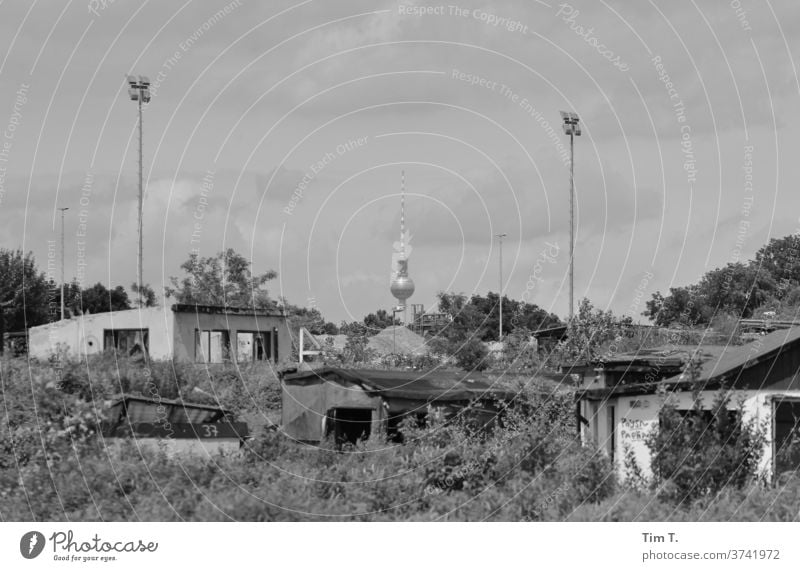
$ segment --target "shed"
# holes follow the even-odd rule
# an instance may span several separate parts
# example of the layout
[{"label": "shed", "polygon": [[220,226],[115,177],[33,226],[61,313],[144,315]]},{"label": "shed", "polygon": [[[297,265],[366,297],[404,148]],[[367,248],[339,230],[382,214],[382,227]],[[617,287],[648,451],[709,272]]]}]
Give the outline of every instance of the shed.
[{"label": "shed", "polygon": [[[645,474],[649,472],[650,455],[645,443],[646,435],[658,426],[658,416],[664,400],[657,392],[662,387],[679,409],[689,411],[693,403],[693,391],[698,390],[705,408],[710,408],[717,390],[722,386],[731,392],[732,406],[742,402],[744,414],[767,427],[767,438],[760,468],[763,474],[774,476],[799,466],[788,466],[779,451],[800,436],[800,327],[775,331],[743,345],[668,346],[617,355],[595,364],[594,375],[585,376],[582,388],[577,392],[577,411],[579,428],[583,442],[592,442],[607,453],[623,474],[623,457],[628,448]],[[691,359],[699,363],[694,380],[684,371]]]},{"label": "shed", "polygon": [[498,387],[491,379],[479,374],[455,371],[435,370],[425,372],[352,369],[325,367],[285,375],[282,379],[282,426],[286,434],[299,441],[318,442],[330,435],[339,443],[347,441],[352,442],[380,433],[399,439],[398,427],[401,420],[413,414],[423,422],[430,409],[438,409],[446,415],[455,413],[471,403],[482,424],[492,422],[499,410],[499,403],[513,398],[516,394]]},{"label": "shed", "polygon": [[133,438],[140,446],[163,449],[169,453],[197,453],[210,455],[220,451],[237,451],[249,435],[248,427],[245,423],[236,421],[232,413],[218,406],[132,395],[123,395],[109,403],[103,428],[103,436],[112,440]]}]

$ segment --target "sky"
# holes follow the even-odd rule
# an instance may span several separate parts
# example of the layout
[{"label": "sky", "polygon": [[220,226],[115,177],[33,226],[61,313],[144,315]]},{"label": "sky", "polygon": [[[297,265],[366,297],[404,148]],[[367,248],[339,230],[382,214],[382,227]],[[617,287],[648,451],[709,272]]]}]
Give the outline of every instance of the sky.
[{"label": "sky", "polygon": [[583,132],[574,139],[575,223],[575,297],[639,320],[651,293],[695,282],[708,270],[750,258],[768,240],[800,229],[800,155],[799,4],[764,1],[553,2],[516,0],[451,4],[374,1],[247,1],[53,2],[10,0],[0,4],[0,208],[1,246],[32,251],[42,269],[60,274],[60,208],[65,208],[65,279],[128,286],[136,280],[138,173],[137,104],[128,97],[126,74],[147,75],[153,96],[144,109],[144,280],[160,292],[192,251],[206,257],[231,247],[251,260],[254,272],[278,271],[269,291],[295,304],[317,307],[330,321],[354,320],[395,303],[389,291],[393,243],[399,239],[401,172],[405,175],[407,228],[410,234],[409,272],[417,287],[410,301],[433,309],[439,290],[484,294],[501,288],[499,234],[503,234],[502,289],[508,297],[532,302],[563,317],[569,307],[569,139],[561,129],[560,109],[576,112]]}]

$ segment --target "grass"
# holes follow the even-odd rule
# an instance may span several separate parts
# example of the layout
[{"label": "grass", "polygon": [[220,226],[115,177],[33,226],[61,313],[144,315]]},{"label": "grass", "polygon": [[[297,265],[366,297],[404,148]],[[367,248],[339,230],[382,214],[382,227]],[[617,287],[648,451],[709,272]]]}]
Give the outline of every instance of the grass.
[{"label": "grass", "polygon": [[[280,414],[280,389],[274,372],[267,367],[210,368],[166,362],[150,364],[149,377],[143,364],[105,355],[80,363],[66,363],[61,379],[51,364],[12,358],[1,361],[0,447],[0,519],[7,521],[331,521],[538,521],[763,520],[796,521],[800,505],[800,479],[788,479],[782,486],[733,489],[678,507],[649,490],[635,491],[618,482],[606,457],[575,441],[571,395],[565,392],[539,393],[523,389],[522,399],[529,405],[509,414],[503,427],[489,434],[476,433],[460,422],[438,422],[426,428],[406,426],[406,445],[393,445],[376,438],[343,451],[293,442],[269,426]],[[144,392],[152,385],[166,397],[220,403],[250,422],[255,436],[240,453],[209,458],[169,457],[140,450],[132,440],[111,448],[96,431],[105,400],[119,392]]]}]

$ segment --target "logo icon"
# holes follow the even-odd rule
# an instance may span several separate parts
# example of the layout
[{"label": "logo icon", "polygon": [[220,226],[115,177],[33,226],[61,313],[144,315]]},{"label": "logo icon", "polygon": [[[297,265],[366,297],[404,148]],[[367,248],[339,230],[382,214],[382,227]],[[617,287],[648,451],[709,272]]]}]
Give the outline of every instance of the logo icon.
[{"label": "logo icon", "polygon": [[23,535],[20,541],[20,551],[23,557],[27,559],[33,559],[40,555],[45,546],[45,537],[41,532],[35,531],[30,531]]}]

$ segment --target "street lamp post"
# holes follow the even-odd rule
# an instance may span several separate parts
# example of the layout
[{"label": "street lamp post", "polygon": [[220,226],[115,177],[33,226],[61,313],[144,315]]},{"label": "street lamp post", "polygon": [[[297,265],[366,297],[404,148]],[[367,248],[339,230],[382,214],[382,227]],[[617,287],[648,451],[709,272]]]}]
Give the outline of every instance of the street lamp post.
[{"label": "street lamp post", "polygon": [[503,327],[503,304],[502,306],[503,298],[503,270],[502,266],[503,260],[503,254],[502,250],[503,242],[503,238],[507,236],[506,232],[495,235],[499,240],[499,319],[498,342],[502,341]]},{"label": "street lamp post", "polygon": [[572,320],[574,313],[574,209],[574,137],[582,135],[579,122],[579,117],[573,112],[569,112],[561,111],[560,113],[564,122],[563,126],[564,132],[570,136],[570,236],[569,259],[569,319]]},{"label": "street lamp post", "polygon": [[405,306],[395,306],[392,311],[392,315],[393,317],[392,321],[393,335],[393,355],[396,355],[396,326],[395,322],[396,318],[396,314],[399,312],[405,312]]},{"label": "street lamp post", "polygon": [[143,147],[142,129],[143,125],[142,104],[150,102],[149,79],[145,76],[135,76],[129,75],[127,79],[129,86],[128,92],[131,99],[138,102],[139,151],[139,166],[138,219],[138,265],[137,269],[138,291],[139,306],[142,306],[143,262]]},{"label": "street lamp post", "polygon": [[61,212],[61,308],[60,306],[61,314],[61,320],[64,320],[65,316],[64,284],[65,277],[64,270],[64,254],[65,250],[64,233],[64,212],[70,208],[67,207],[58,208]]}]

